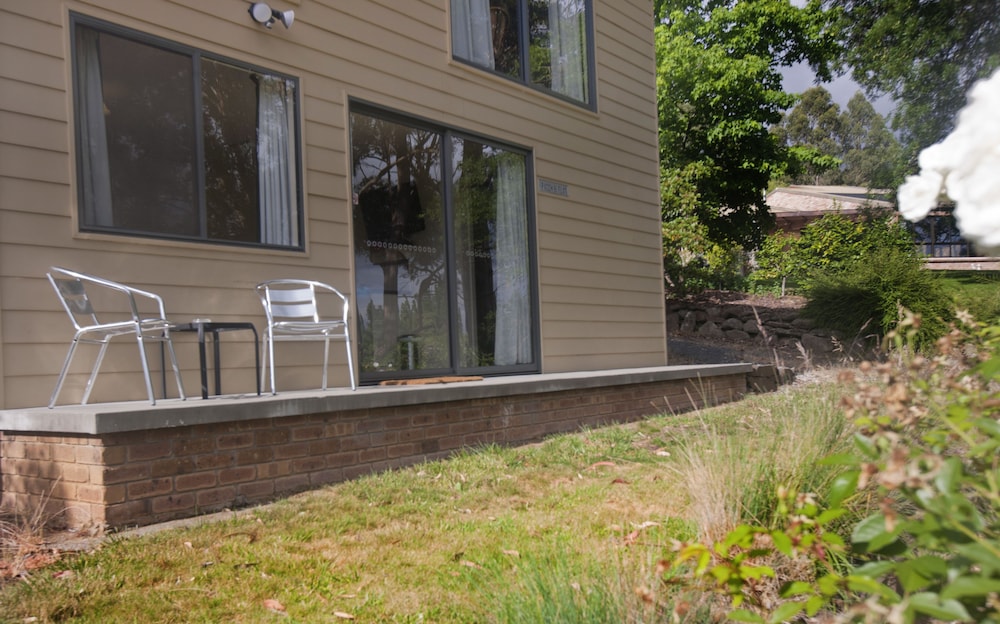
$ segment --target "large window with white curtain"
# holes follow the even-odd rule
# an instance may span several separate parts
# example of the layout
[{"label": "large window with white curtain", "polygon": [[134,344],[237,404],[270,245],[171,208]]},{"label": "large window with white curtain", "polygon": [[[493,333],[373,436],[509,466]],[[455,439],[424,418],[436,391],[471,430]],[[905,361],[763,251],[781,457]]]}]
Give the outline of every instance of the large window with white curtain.
[{"label": "large window with white curtain", "polygon": [[452,51],[455,58],[585,105],[593,107],[593,56],[590,34],[592,30],[592,0],[451,0]]},{"label": "large window with white curtain", "polygon": [[529,158],[525,150],[443,127],[438,127],[356,103],[351,109],[351,128],[356,297],[361,379],[452,373],[497,373],[538,371],[532,212],[529,200]]},{"label": "large window with white curtain", "polygon": [[285,248],[302,248],[302,223],[298,151],[298,82],[293,78],[73,14],[74,83],[80,222],[82,230]]}]

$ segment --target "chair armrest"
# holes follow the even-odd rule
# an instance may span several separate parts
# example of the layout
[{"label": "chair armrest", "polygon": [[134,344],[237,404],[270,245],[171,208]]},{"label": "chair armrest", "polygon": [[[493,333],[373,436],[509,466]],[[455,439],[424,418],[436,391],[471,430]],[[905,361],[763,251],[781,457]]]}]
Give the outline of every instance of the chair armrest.
[{"label": "chair armrest", "polygon": [[60,274],[63,276],[78,279],[83,282],[92,284],[122,293],[128,301],[133,320],[138,321],[142,319],[136,302],[136,296],[150,299],[156,302],[161,320],[166,318],[165,309],[162,298],[157,294],[91,275],[57,267],[52,267],[51,272]]}]

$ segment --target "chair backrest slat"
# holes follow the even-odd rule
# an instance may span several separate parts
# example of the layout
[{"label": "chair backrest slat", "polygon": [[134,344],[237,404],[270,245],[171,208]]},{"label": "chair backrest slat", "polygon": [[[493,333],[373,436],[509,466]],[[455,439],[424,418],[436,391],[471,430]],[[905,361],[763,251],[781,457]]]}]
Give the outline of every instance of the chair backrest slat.
[{"label": "chair backrest slat", "polygon": [[315,304],[311,302],[306,303],[286,304],[278,304],[272,303],[271,308],[271,314],[275,319],[290,318],[299,319],[304,317],[314,321],[317,313]]},{"label": "chair backrest slat", "polygon": [[98,325],[100,322],[86,291],[85,285],[79,278],[69,277],[56,277],[53,273],[58,274],[54,268],[48,277],[73,325],[78,330],[84,327]]},{"label": "chair backrest slat", "polygon": [[283,289],[278,288],[270,288],[268,291],[268,297],[272,303],[310,302],[315,301],[315,295],[313,290],[309,288]]}]

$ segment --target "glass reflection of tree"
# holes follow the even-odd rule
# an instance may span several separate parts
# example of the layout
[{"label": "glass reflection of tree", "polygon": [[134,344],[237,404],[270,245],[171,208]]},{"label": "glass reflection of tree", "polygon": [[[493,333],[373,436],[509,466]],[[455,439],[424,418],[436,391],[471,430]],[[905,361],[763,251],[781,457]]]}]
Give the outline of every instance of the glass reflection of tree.
[{"label": "glass reflection of tree", "polygon": [[[421,334],[422,368],[448,365],[447,330],[447,304],[442,301],[447,290],[443,281],[444,257],[443,222],[440,166],[441,135],[436,132],[406,127],[390,122],[357,114],[352,116],[352,144],[356,201],[354,211],[356,252],[381,269],[383,280],[381,318],[366,318],[372,340],[371,359],[362,362],[362,368],[373,369],[373,362],[379,362],[379,368],[399,367],[400,358],[398,340],[403,334]],[[415,301],[400,300],[400,291],[406,292],[404,279],[417,282]],[[368,306],[366,313],[376,313],[378,306]],[[369,352],[365,344],[362,356]]]},{"label": "glass reflection of tree", "polygon": [[455,167],[454,177],[455,199],[455,226],[457,241],[457,269],[459,302],[462,328],[460,333],[461,361],[462,366],[488,366],[493,363],[496,299],[493,274],[495,264],[496,156],[493,148],[475,141],[456,139],[453,148]]},{"label": "glass reflection of tree", "polygon": [[[200,230],[196,199],[195,144],[193,114],[192,62],[186,56],[100,32],[98,51],[103,79],[102,89],[107,137],[110,180],[115,227],[150,232],[197,236]],[[81,31],[90,31],[81,25]]]},{"label": "glass reflection of tree", "polygon": [[205,160],[205,183],[208,237],[213,239],[256,242],[259,238],[257,135],[257,103],[260,77],[242,69],[215,62],[204,60],[202,75],[202,106]]}]

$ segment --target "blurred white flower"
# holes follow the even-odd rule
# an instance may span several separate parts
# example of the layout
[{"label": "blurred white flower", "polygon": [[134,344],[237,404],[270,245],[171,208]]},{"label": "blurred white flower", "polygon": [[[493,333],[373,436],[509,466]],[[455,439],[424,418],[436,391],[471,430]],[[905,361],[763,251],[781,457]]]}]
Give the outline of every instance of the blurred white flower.
[{"label": "blurred white flower", "polygon": [[955,219],[963,237],[975,243],[980,250],[989,253],[1000,252],[1000,69],[988,79],[978,82],[970,91],[967,105],[960,111],[954,131],[940,142],[923,150],[919,156],[920,174],[908,177],[898,192],[900,213],[908,220],[917,221],[925,217],[936,206],[939,195],[944,194],[955,202]]}]

